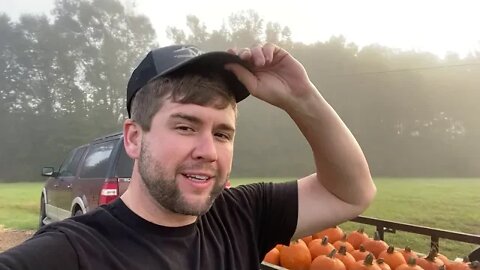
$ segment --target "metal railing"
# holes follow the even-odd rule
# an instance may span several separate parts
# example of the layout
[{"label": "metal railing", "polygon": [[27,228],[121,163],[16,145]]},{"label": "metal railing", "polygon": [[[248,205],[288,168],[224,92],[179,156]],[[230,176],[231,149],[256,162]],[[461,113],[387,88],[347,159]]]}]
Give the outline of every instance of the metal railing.
[{"label": "metal railing", "polygon": [[430,236],[431,242],[431,247],[439,249],[439,238],[446,239],[480,245],[480,235],[477,235],[459,232],[438,229],[429,227],[397,222],[362,216],[358,216],[350,221],[354,222],[376,226],[376,231],[378,231],[381,239],[384,240],[384,232],[394,233],[398,230],[422,235]]}]

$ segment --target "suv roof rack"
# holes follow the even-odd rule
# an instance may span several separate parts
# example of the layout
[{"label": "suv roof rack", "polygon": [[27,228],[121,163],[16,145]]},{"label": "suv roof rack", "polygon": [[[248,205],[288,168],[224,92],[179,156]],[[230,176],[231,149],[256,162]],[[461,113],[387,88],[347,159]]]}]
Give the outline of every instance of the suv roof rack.
[{"label": "suv roof rack", "polygon": [[102,137],[95,138],[92,142],[96,142],[112,138],[119,137],[123,135],[123,132],[116,132],[111,134],[110,134],[102,136]]}]

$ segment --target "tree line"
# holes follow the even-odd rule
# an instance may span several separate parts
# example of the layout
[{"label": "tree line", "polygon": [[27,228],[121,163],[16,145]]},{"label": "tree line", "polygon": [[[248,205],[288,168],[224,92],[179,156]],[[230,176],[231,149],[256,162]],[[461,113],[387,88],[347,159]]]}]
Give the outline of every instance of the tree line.
[{"label": "tree line", "polygon": [[[165,29],[172,43],[185,43],[197,45],[205,51],[247,47],[256,43],[273,42],[287,49],[304,64],[311,78],[321,93],[337,111],[353,132],[365,152],[373,174],[379,176],[423,177],[428,176],[468,177],[480,175],[480,123],[477,119],[480,110],[476,103],[480,100],[480,51],[462,58],[452,52],[443,59],[426,52],[400,51],[375,44],[361,48],[340,36],[333,36],[328,41],[306,44],[292,41],[290,28],[274,22],[265,22],[253,9],[231,14],[219,29],[210,30],[194,15],[187,16],[185,27],[169,26]],[[67,0],[56,2],[51,17],[24,15],[14,22],[5,13],[0,15],[0,94],[0,180],[43,180],[39,173],[42,166],[59,164],[72,147],[83,144],[96,137],[120,130],[122,121],[126,117],[125,100],[126,85],[132,70],[149,49],[158,46],[155,32],[148,18],[129,9],[116,0]],[[313,170],[312,152],[286,113],[250,97],[239,105],[238,133],[235,144],[234,177],[299,177]]]}]

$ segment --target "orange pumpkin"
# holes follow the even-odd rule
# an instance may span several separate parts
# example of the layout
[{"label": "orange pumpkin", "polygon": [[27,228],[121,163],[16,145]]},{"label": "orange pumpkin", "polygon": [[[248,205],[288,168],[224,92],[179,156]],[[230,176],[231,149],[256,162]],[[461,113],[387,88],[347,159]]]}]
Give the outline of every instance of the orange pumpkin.
[{"label": "orange pumpkin", "polygon": [[395,250],[393,246],[389,246],[388,249],[380,253],[378,257],[379,259],[383,259],[385,263],[389,265],[392,269],[396,269],[399,265],[407,263],[401,252]]},{"label": "orange pumpkin", "polygon": [[[376,261],[377,265],[382,269],[380,270],[392,270],[392,268],[386,263],[385,263],[383,259],[377,259]],[[393,269],[395,269],[394,267]]]},{"label": "orange pumpkin", "polygon": [[347,237],[347,241],[355,248],[353,249],[359,249],[361,244],[370,238],[369,237],[364,231],[364,227],[360,228],[356,231],[351,232]]},{"label": "orange pumpkin", "polygon": [[313,240],[312,235],[308,236],[301,238],[306,244],[308,246],[311,241]]},{"label": "orange pumpkin", "polygon": [[447,266],[447,270],[468,270],[472,269],[470,267],[469,258],[464,256],[463,261],[451,261]]},{"label": "orange pumpkin", "polygon": [[286,246],[282,244],[278,244],[274,247],[276,248],[281,252],[283,247],[284,247]]},{"label": "orange pumpkin", "polygon": [[369,253],[365,259],[365,260],[356,261],[355,264],[353,264],[352,268],[348,270],[381,270],[381,268],[374,262],[374,258],[373,254]]},{"label": "orange pumpkin", "polygon": [[349,253],[348,253],[346,248],[345,246],[341,246],[337,253],[336,252],[335,257],[342,261],[345,266],[347,270],[350,270],[355,263],[356,261],[354,257]]},{"label": "orange pumpkin", "polygon": [[442,261],[447,268],[449,267],[447,266],[451,263],[450,259],[446,256],[440,253],[437,253],[437,258]]},{"label": "orange pumpkin", "polygon": [[417,259],[417,264],[423,268],[425,270],[438,270],[440,266],[444,265],[443,261],[442,261],[435,256],[437,256],[437,252],[435,249],[431,249],[427,257]]},{"label": "orange pumpkin", "polygon": [[447,269],[448,270],[471,270],[471,269],[468,263],[458,262],[454,262],[450,263]]},{"label": "orange pumpkin", "polygon": [[312,261],[311,266],[309,270],[327,270],[325,269],[332,270],[346,270],[346,268],[342,261],[337,258],[335,258],[336,250],[334,249],[327,255],[321,255],[317,257]]},{"label": "orange pumpkin", "polygon": [[382,240],[380,238],[378,231],[376,231],[375,234],[374,239],[370,239],[363,243],[364,246],[366,250],[374,254],[377,259],[380,254],[380,253],[388,249],[388,245]]},{"label": "orange pumpkin", "polygon": [[342,238],[344,234],[343,230],[340,227],[336,226],[335,227],[331,227],[323,230],[312,235],[312,238],[315,239],[322,239],[326,236],[328,237],[328,241],[333,244],[335,242],[341,239],[343,239]]},{"label": "orange pumpkin", "polygon": [[325,236],[323,239],[313,239],[308,247],[312,258],[312,260],[321,255],[327,255],[334,249],[333,245],[328,242],[328,237]]},{"label": "orange pumpkin", "polygon": [[424,269],[416,264],[416,258],[412,257],[410,257],[406,264],[403,264],[397,267],[395,270],[424,270]]},{"label": "orange pumpkin", "polygon": [[469,266],[471,270],[480,270],[480,262],[478,261],[474,261],[470,263]]},{"label": "orange pumpkin", "polygon": [[272,263],[270,264],[280,265],[280,251],[276,248],[275,247],[269,251],[265,256],[263,260],[265,262]]},{"label": "orange pumpkin", "polygon": [[289,246],[284,246],[280,253],[280,265],[286,268],[294,270],[309,270],[311,263],[311,255],[309,250],[307,246],[303,240],[299,239],[294,241],[291,241]]},{"label": "orange pumpkin", "polygon": [[341,240],[339,240],[334,242],[333,245],[335,249],[339,250],[341,246],[345,246],[348,253],[354,250],[354,247],[346,240],[347,236],[345,233]]},{"label": "orange pumpkin", "polygon": [[400,250],[400,251],[404,257],[406,262],[408,262],[408,261],[410,257],[414,257],[416,259],[418,258],[418,254],[417,256],[416,252],[412,251],[410,247],[406,246],[403,250]]},{"label": "orange pumpkin", "polygon": [[[350,252],[353,257],[354,257],[356,261],[364,260],[367,256],[370,253],[364,248],[363,244],[361,244],[358,250],[353,250],[355,251]],[[372,255],[374,256],[373,253]]]}]

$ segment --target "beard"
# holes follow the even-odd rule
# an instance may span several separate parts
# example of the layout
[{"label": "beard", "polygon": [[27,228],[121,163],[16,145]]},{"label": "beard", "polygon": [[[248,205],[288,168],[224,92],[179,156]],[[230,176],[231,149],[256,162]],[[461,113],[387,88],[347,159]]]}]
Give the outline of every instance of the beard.
[{"label": "beard", "polygon": [[[185,215],[198,216],[205,214],[210,208],[215,200],[223,190],[227,179],[220,179],[217,177],[208,181],[215,181],[213,188],[204,202],[189,203],[184,196],[178,186],[176,175],[180,172],[186,169],[204,168],[207,165],[195,163],[195,164],[181,166],[174,171],[168,172],[163,165],[153,159],[149,150],[149,145],[144,139],[141,146],[141,151],[139,161],[138,159],[139,172],[144,183],[148,191],[157,203],[166,209],[174,213]],[[215,175],[219,175],[217,172]]]}]

